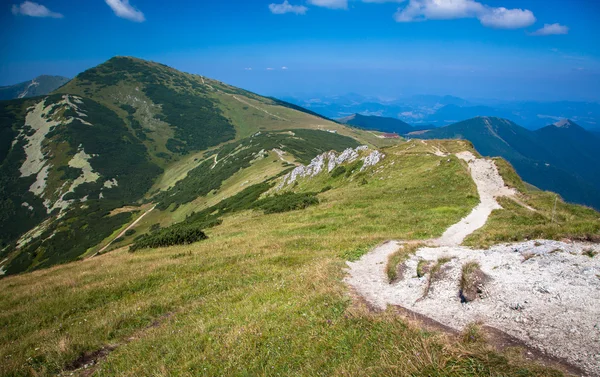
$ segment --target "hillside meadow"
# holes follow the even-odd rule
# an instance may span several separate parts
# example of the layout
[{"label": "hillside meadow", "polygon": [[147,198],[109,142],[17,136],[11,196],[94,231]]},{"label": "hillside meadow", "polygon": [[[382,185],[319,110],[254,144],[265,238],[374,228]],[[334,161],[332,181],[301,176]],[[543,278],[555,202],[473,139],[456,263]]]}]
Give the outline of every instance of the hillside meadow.
[{"label": "hillside meadow", "polygon": [[[357,300],[343,283],[345,260],[355,260],[374,246],[388,239],[418,240],[436,237],[468,213],[478,202],[477,191],[464,164],[454,156],[436,157],[430,144],[412,142],[384,150],[387,156],[379,166],[360,174],[335,177],[326,174],[299,183],[298,192],[326,184],[332,188],[317,195],[320,202],[303,210],[267,215],[257,209],[224,215],[222,224],[206,230],[207,240],[188,245],[128,252],[125,247],[97,257],[0,280],[0,374],[6,376],[71,374],[94,375],[144,375],[315,376],[324,375],[351,376],[395,375],[418,376],[559,376],[561,372],[532,364],[512,348],[498,354],[479,336],[456,337],[426,330],[396,313],[394,308],[376,313]],[[434,147],[450,152],[471,148],[467,142],[439,142]]]}]

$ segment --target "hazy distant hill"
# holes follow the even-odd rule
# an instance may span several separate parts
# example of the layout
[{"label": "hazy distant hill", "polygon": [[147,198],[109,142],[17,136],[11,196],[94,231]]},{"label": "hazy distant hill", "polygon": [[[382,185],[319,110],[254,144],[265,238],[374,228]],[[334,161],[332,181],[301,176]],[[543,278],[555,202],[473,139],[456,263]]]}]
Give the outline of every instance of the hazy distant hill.
[{"label": "hazy distant hill", "polygon": [[48,94],[68,82],[68,78],[60,76],[56,76],[42,75],[32,80],[9,86],[0,87],[0,100],[6,100],[10,99],[34,97]]},{"label": "hazy distant hill", "polygon": [[540,101],[513,101],[486,99],[466,100],[458,97],[448,96],[424,95],[402,96],[395,98],[380,98],[372,96],[363,96],[355,94],[332,96],[311,96],[289,97],[287,101],[307,108],[315,112],[331,118],[341,118],[349,116],[355,113],[367,115],[396,118],[412,125],[422,125],[440,127],[478,116],[498,117],[510,120],[528,129],[534,130],[561,119],[570,119],[586,129],[595,129],[600,122],[600,103],[589,102],[567,101],[544,102]]},{"label": "hazy distant hill", "polygon": [[346,124],[359,128],[367,130],[374,130],[383,132],[394,133],[402,135],[415,131],[423,129],[421,128],[416,128],[407,123],[395,118],[372,116],[366,116],[358,114],[353,114],[351,116],[339,119],[340,122]]},{"label": "hazy distant hill", "polygon": [[482,155],[503,157],[510,161],[524,180],[545,190],[554,191],[562,195],[567,200],[600,208],[600,155],[596,137],[573,122],[565,120],[536,131],[530,131],[506,119],[490,117],[478,117],[411,136],[418,138],[435,139],[448,139],[457,138],[470,140]]}]

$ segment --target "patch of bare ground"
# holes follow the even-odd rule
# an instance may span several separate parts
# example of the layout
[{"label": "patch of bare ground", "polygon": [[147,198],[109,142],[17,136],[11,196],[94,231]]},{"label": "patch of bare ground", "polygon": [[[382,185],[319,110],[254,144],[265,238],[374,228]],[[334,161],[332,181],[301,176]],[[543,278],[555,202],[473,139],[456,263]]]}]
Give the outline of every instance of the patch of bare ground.
[{"label": "patch of bare ground", "polygon": [[140,207],[130,206],[125,206],[123,207],[117,208],[111,211],[109,214],[111,217],[121,213],[125,213],[137,211],[141,209]]},{"label": "patch of bare ground", "polygon": [[145,336],[146,333],[152,329],[158,327],[176,313],[174,312],[168,312],[155,319],[151,324],[139,330],[135,333],[122,341],[117,343],[108,344],[96,350],[85,352],[66,366],[60,376],[68,376],[87,377],[91,376],[97,371],[103,361],[115,350]]},{"label": "patch of bare ground", "polygon": [[487,338],[498,346],[526,346],[528,358],[562,364],[562,369],[579,375],[600,376],[600,278],[600,258],[595,257],[600,251],[598,244],[541,240],[512,244],[496,245],[487,250],[476,250],[459,246],[467,236],[484,225],[492,210],[501,208],[495,198],[502,196],[514,196],[517,192],[506,187],[493,161],[477,158],[466,151],[457,156],[468,162],[471,175],[477,186],[481,202],[469,215],[448,229],[441,238],[429,241],[430,246],[420,248],[402,260],[401,275],[391,285],[387,275],[389,258],[401,250],[402,241],[390,241],[372,250],[356,262],[348,262],[349,273],[345,281],[374,308],[383,310],[390,305],[419,318],[426,324],[436,323],[443,328],[450,328],[452,333],[467,331],[472,323],[482,323],[482,328],[490,334]]}]

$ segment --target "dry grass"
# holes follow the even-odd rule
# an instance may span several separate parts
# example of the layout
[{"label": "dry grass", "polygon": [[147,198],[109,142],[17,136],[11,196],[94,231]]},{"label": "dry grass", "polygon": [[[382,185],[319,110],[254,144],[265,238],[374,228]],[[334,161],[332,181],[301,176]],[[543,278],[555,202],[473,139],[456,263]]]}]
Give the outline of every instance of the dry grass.
[{"label": "dry grass", "polygon": [[428,272],[428,277],[425,288],[423,293],[422,298],[426,298],[430,292],[431,286],[443,276],[443,272],[442,267],[452,259],[444,257],[438,259],[435,263],[431,265],[431,267]]},{"label": "dry grass", "polygon": [[594,258],[597,254],[598,256],[598,252],[590,248],[583,250],[583,255],[585,255],[591,258]]},{"label": "dry grass", "polygon": [[301,211],[270,215],[249,211],[226,216],[222,225],[208,230],[209,239],[197,244],[129,253],[122,249],[94,258],[0,280],[0,375],[56,375],[82,356],[114,344],[119,345],[97,366],[96,375],[160,376],[173,375],[238,376],[243,375],[284,376],[496,376],[500,375],[555,376],[555,372],[494,353],[478,346],[459,345],[408,324],[390,311],[377,314],[360,305],[353,305],[343,281],[345,261],[340,255],[354,256],[387,239],[427,239],[441,235],[446,228],[470,212],[477,201],[474,184],[457,159],[438,167],[439,158],[429,155],[405,153],[391,149],[386,164],[396,162],[393,170],[387,165],[364,186],[348,180],[319,195],[321,204]]},{"label": "dry grass", "polygon": [[482,289],[486,279],[486,276],[481,269],[479,262],[472,261],[467,263],[462,266],[462,272],[459,286],[460,290],[459,295],[462,302],[471,302],[475,300],[483,293]]},{"label": "dry grass", "polygon": [[390,284],[402,279],[403,278],[401,269],[404,262],[420,248],[425,245],[422,243],[408,243],[403,245],[402,245],[400,249],[388,257],[388,261],[386,267],[386,271]]}]

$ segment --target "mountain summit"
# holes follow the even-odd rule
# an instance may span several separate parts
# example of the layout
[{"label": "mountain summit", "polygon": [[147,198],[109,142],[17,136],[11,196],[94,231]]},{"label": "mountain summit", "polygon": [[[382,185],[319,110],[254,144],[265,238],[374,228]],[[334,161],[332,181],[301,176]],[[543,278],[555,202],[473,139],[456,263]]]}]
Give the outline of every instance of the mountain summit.
[{"label": "mountain summit", "polygon": [[[376,137],[321,118],[296,106],[265,97],[201,76],[184,73],[161,64],[128,57],[115,57],[96,67],[89,69],[46,97],[0,102],[1,129],[0,152],[0,222],[3,259],[8,258],[6,273],[17,273],[71,260],[98,250],[97,245],[130,220],[137,210],[130,209],[145,201],[153,201],[162,210],[170,209],[162,224],[168,224],[197,210],[198,206],[189,204],[195,199],[221,187],[222,182],[271,153],[278,164],[269,165],[266,175],[279,173],[297,160],[307,162],[318,153],[359,146],[355,138],[377,141]],[[217,152],[208,161],[204,151],[216,148]],[[234,152],[236,156],[221,161],[222,157]]]},{"label": "mountain summit", "polygon": [[563,119],[553,124],[553,126],[560,128],[561,128],[581,127],[577,125],[577,124],[568,119]]}]

